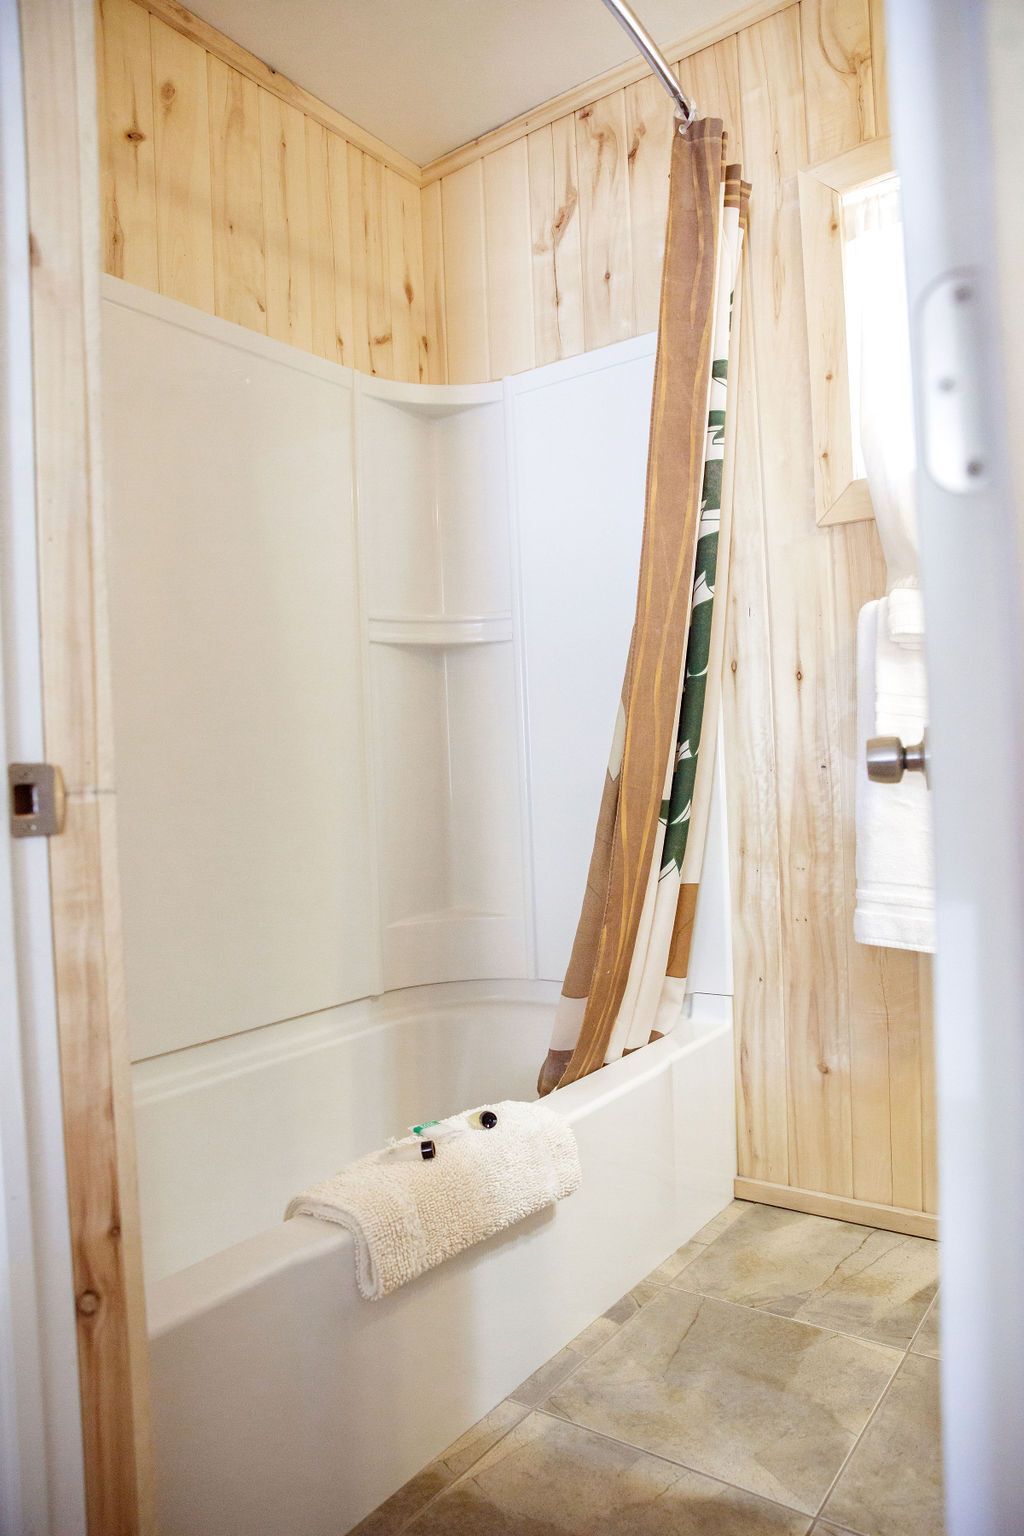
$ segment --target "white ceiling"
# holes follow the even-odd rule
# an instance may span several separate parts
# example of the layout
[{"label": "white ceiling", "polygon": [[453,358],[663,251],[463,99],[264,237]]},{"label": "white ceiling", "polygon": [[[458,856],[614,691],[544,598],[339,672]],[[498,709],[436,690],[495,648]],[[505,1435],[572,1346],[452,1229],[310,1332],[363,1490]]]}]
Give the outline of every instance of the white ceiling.
[{"label": "white ceiling", "polygon": [[[419,164],[425,163],[593,76],[635,56],[629,40],[599,0],[191,0],[197,13],[257,56]],[[739,10],[739,0],[636,0],[635,9],[658,42],[666,46]]]}]

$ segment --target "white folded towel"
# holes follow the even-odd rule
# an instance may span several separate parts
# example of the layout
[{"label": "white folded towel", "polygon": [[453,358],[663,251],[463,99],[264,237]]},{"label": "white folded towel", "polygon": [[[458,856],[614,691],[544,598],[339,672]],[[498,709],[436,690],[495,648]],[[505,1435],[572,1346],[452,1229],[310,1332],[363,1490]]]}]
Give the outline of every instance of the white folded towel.
[{"label": "white folded towel", "polygon": [[[377,1300],[471,1245],[498,1232],[577,1190],[582,1178],[575,1135],[564,1118],[538,1102],[505,1101],[491,1106],[499,1119],[493,1129],[471,1129],[459,1136],[438,1135],[436,1156],[430,1161],[401,1159],[386,1149],[367,1155],[291,1200],[284,1216],[308,1215],[339,1224],[351,1232],[355,1243],[358,1287],[364,1298]],[[478,1111],[470,1111],[441,1123],[454,1126],[465,1125]],[[420,1139],[410,1137],[398,1145],[412,1145]]]},{"label": "white folded towel", "polygon": [[874,784],[867,778],[865,746],[868,737],[883,735],[899,736],[907,746],[920,740],[928,718],[925,661],[919,638],[914,635],[915,620],[912,601],[900,608],[895,628],[906,640],[894,640],[890,620],[891,596],[865,605],[859,616],[857,641],[858,739],[859,752],[856,801],[856,899],[853,934],[860,943],[930,952],[934,950],[934,886],[930,794],[922,774],[907,773],[900,784]]}]

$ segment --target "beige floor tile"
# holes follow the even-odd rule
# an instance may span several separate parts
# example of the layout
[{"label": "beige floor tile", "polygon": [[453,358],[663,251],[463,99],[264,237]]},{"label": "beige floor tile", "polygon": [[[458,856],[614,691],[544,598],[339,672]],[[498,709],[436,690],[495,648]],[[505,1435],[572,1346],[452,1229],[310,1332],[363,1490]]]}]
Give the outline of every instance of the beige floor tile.
[{"label": "beige floor tile", "polygon": [[931,1303],[937,1283],[937,1246],[926,1240],[766,1206],[748,1205],[744,1213],[672,1282],[683,1288],[905,1349]]},{"label": "beige floor tile", "polygon": [[692,1262],[707,1251],[707,1245],[692,1239],[676,1251],[645,1278],[644,1284],[661,1287],[669,1284]]},{"label": "beige floor tile", "polygon": [[524,1406],[506,1400],[474,1426],[439,1457],[414,1477],[354,1529],[350,1536],[394,1536],[436,1495],[460,1476],[522,1420],[528,1411]]},{"label": "beige floor tile", "polygon": [[619,1325],[629,1320],[643,1306],[658,1294],[660,1288],[644,1279],[603,1314],[604,1318]]},{"label": "beige floor tile", "polygon": [[900,1361],[899,1353],[881,1346],[679,1290],[666,1289],[623,1326],[617,1336],[552,1393],[547,1405],[552,1413],[808,1513],[814,1513]]},{"label": "beige floor tile", "polygon": [[667,1285],[698,1257],[751,1206],[748,1202],[733,1201],[725,1209],[699,1230],[697,1234],[648,1275],[642,1285]]},{"label": "beige floor tile", "polygon": [[821,1513],[832,1521],[875,1536],[939,1536],[943,1530],[941,1445],[939,1395],[939,1365],[933,1360],[908,1354],[889,1392],[850,1459]]},{"label": "beige floor tile", "polygon": [[911,1346],[912,1352],[938,1360],[940,1356],[940,1335],[939,1314],[940,1300],[937,1296]]},{"label": "beige floor tile", "polygon": [[706,1246],[717,1240],[721,1235],[727,1231],[752,1208],[752,1202],[734,1200],[694,1234],[693,1241]]},{"label": "beige floor tile", "polygon": [[536,1412],[525,1421],[412,1523],[407,1536],[805,1536],[810,1520],[634,1449]]},{"label": "beige floor tile", "polygon": [[599,1318],[516,1388],[510,1398],[529,1407],[539,1406],[556,1386],[575,1370],[580,1363],[617,1333],[624,1318],[616,1319],[606,1315]]}]

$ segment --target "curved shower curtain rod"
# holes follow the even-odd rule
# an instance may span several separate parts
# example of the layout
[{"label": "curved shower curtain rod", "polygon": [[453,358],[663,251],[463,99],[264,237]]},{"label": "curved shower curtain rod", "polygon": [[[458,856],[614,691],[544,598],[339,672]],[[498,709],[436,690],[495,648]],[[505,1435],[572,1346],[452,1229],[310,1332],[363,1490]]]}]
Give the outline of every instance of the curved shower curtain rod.
[{"label": "curved shower curtain rod", "polygon": [[669,64],[653,39],[625,0],[602,0],[606,7],[632,39],[638,50],[650,65],[654,73],[676,103],[676,114],[680,121],[680,132],[684,132],[696,115],[696,105],[683,91]]}]

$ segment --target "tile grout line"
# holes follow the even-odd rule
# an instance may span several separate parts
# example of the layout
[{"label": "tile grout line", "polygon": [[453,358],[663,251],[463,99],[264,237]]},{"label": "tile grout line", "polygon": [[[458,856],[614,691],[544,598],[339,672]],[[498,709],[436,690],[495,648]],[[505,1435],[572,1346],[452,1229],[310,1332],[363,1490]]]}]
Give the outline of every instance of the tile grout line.
[{"label": "tile grout line", "polygon": [[697,1296],[764,1317],[770,1317],[816,1331],[822,1334],[841,1337],[882,1350],[888,1350],[902,1357],[909,1349],[917,1330],[907,1344],[889,1343],[827,1325],[813,1322],[727,1298],[709,1294],[677,1285],[664,1288],[680,1291],[685,1294]]},{"label": "tile grout line", "polygon": [[[494,1450],[529,1417],[531,1410],[517,1402],[515,1406],[524,1408],[523,1416],[507,1429],[483,1451],[467,1465],[463,1471],[442,1487],[395,1529],[394,1536],[400,1536],[439,1500],[472,1472],[487,1455]],[[506,1398],[502,1402],[513,1402],[512,1398]],[[490,1412],[496,1412],[501,1402]]]},{"label": "tile grout line", "polygon": [[[864,1424],[826,1491],[815,1517],[819,1521],[823,1516],[823,1511],[851,1460],[878,1414],[909,1354],[909,1346],[888,1382],[887,1382]],[[854,1536],[869,1536],[869,1533],[854,1533]]]},{"label": "tile grout line", "polygon": [[817,1514],[786,1505],[778,1500],[739,1485],[687,1463],[637,1445],[587,1425],[581,1424],[543,1408],[539,1408],[533,1411],[555,1422],[595,1436],[611,1444],[663,1463],[676,1469],[685,1471],[750,1498],[758,1500],[813,1524],[819,1518]]},{"label": "tile grout line", "polygon": [[[938,1286],[931,1302],[925,1312],[907,1347],[906,1353],[908,1354],[913,1350],[913,1346],[916,1342],[928,1319],[938,1303],[939,1293]],[[928,1356],[924,1356],[921,1358],[933,1358]]]}]

